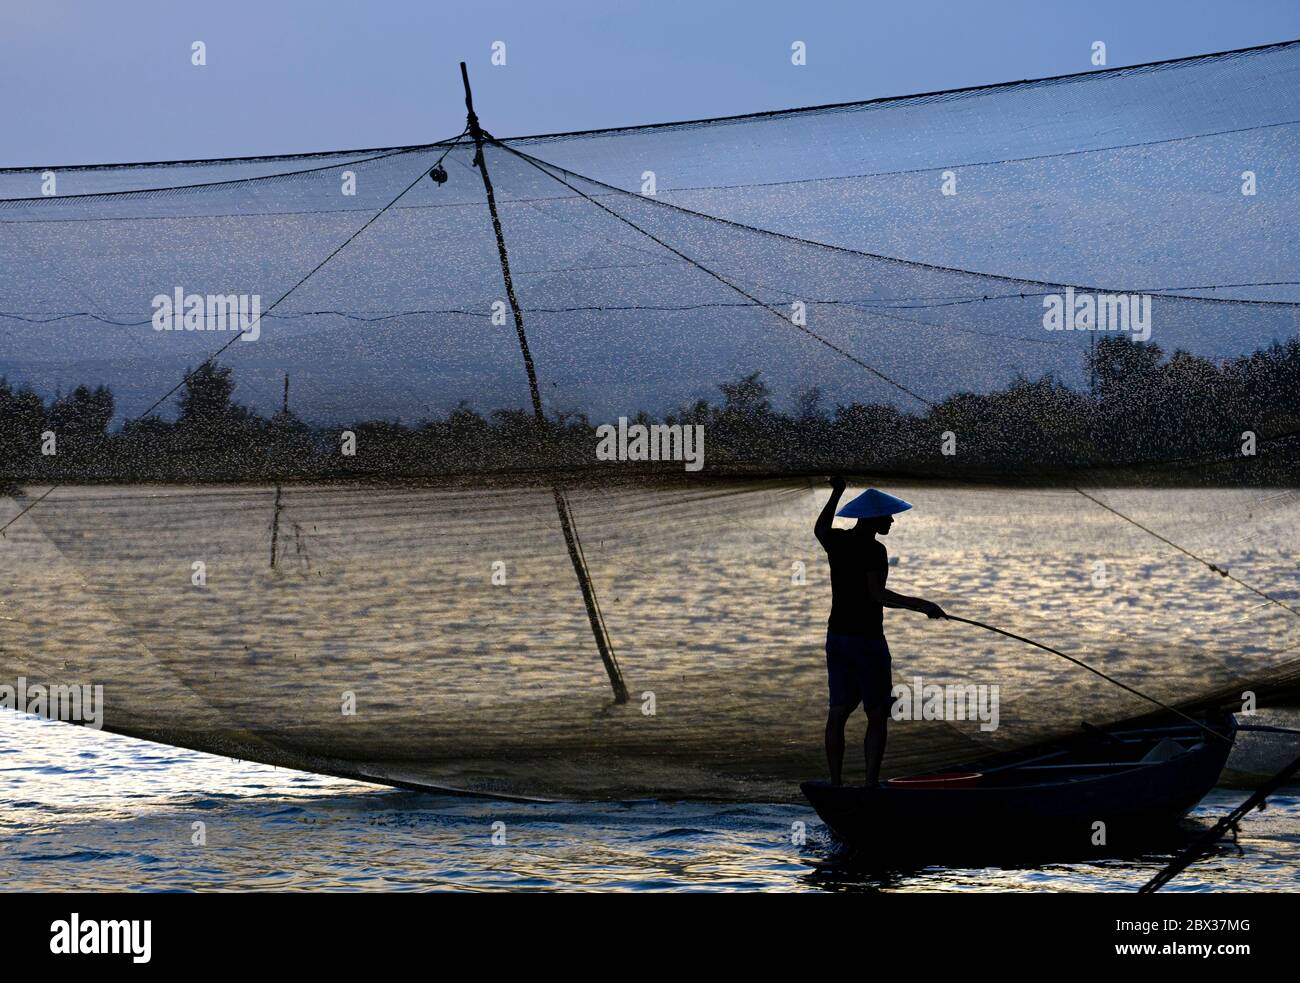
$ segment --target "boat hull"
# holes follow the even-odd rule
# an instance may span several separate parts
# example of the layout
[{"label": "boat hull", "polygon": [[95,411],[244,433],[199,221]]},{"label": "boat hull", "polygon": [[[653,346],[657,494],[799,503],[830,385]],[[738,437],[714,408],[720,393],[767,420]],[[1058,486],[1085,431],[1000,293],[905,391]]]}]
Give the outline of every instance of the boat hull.
[{"label": "boat hull", "polygon": [[[804,794],[837,837],[861,853],[886,861],[1104,857],[1140,851],[1175,833],[1178,821],[1215,785],[1229,753],[1235,728],[1230,715],[1208,721],[1227,738],[1198,740],[1190,728],[1155,728],[1116,746],[1098,737],[1056,749],[973,763],[960,770],[983,771],[987,777],[980,783],[949,788],[833,786],[825,782],[803,782]],[[1180,749],[1165,760],[1141,760],[1163,741]]]}]

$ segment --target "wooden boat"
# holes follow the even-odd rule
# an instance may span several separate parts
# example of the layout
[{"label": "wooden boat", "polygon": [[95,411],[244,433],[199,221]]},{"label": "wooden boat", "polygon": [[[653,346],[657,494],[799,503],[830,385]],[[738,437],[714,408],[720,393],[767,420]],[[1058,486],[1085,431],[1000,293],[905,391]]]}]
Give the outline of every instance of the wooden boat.
[{"label": "wooden boat", "polygon": [[1176,831],[1178,821],[1216,784],[1235,739],[1236,723],[1229,713],[1206,717],[1205,726],[1222,735],[1222,739],[1191,723],[1107,732],[1086,724],[1080,737],[972,762],[943,774],[910,776],[874,787],[834,786],[822,781],[804,782],[803,792],[827,826],[860,857],[888,865],[910,866],[959,860],[991,863],[1024,859],[1070,859],[1119,855],[1150,847]]}]

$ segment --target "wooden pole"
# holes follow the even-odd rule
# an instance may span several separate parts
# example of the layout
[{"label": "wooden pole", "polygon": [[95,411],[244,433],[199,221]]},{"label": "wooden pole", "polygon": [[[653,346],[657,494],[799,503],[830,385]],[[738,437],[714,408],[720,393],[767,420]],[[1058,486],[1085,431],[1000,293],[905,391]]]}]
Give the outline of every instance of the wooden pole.
[{"label": "wooden pole", "polygon": [[273,511],[273,523],[271,536],[270,557],[270,567],[275,570],[277,560],[278,536],[280,517],[282,507],[281,503],[282,495],[282,485],[277,482]]},{"label": "wooden pole", "polygon": [[[506,244],[496,205],[495,196],[484,154],[484,135],[472,103],[472,94],[466,64],[461,61],[460,66],[465,93],[468,128],[475,145],[475,164],[482,178],[495,237],[508,301],[512,311],[518,340],[524,362],[539,439],[545,434],[546,420],[541,401],[535,366],[526,336],[522,312],[515,293]],[[615,657],[585,562],[580,549],[567,500],[559,484],[555,483],[552,488],[555,505],[566,545],[581,591],[592,632],[611,685],[616,703],[627,703],[628,691]]]},{"label": "wooden pole", "polygon": [[[277,562],[278,535],[281,511],[282,491],[282,484],[277,481],[273,515],[273,522],[271,538],[270,567],[275,570]],[[284,382],[282,412],[287,417],[288,411],[289,377],[286,372]]]}]

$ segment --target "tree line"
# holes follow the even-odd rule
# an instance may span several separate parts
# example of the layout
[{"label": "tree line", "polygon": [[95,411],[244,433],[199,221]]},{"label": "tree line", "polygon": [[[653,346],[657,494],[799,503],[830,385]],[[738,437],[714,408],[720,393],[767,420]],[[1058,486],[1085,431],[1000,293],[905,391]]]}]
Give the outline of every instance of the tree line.
[{"label": "tree line", "polygon": [[[1019,481],[1063,480],[1100,470],[1119,480],[1156,477],[1163,482],[1295,484],[1300,469],[1300,338],[1276,343],[1239,358],[1219,362],[1123,336],[1101,337],[1084,365],[1091,383],[1082,392],[1049,375],[1018,379],[991,393],[957,393],[918,414],[880,403],[830,404],[816,387],[796,394],[790,411],[779,411],[760,372],[719,384],[719,398],[700,400],[658,418],[639,412],[629,423],[705,426],[706,472],[816,473],[841,472]],[[232,368],[213,363],[188,373],[179,393],[174,421],[155,415],[112,428],[116,400],[108,387],[83,385],[49,400],[0,378],[0,481],[6,488],[44,481],[274,481],[355,477],[400,478],[529,470],[594,470],[628,465],[595,459],[596,423],[581,414],[558,414],[541,423],[523,409],[500,409],[484,415],[463,403],[441,418],[416,422],[365,419],[347,427],[310,425],[286,407],[268,418],[237,402]],[[680,472],[680,465],[663,462],[638,467]]]}]

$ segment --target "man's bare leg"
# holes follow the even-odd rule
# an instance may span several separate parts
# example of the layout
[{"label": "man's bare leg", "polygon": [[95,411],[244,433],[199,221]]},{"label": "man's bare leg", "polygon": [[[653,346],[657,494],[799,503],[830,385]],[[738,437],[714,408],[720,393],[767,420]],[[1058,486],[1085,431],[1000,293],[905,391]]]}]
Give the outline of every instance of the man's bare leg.
[{"label": "man's bare leg", "polygon": [[832,784],[837,786],[842,784],[842,774],[845,749],[845,740],[844,731],[847,720],[853,709],[833,705],[828,711],[825,733],[825,744],[827,760],[830,770]]},{"label": "man's bare leg", "polygon": [[887,727],[890,714],[890,705],[886,703],[867,710],[868,724],[864,744],[864,752],[866,760],[866,783],[869,788],[878,782],[887,740]]}]

